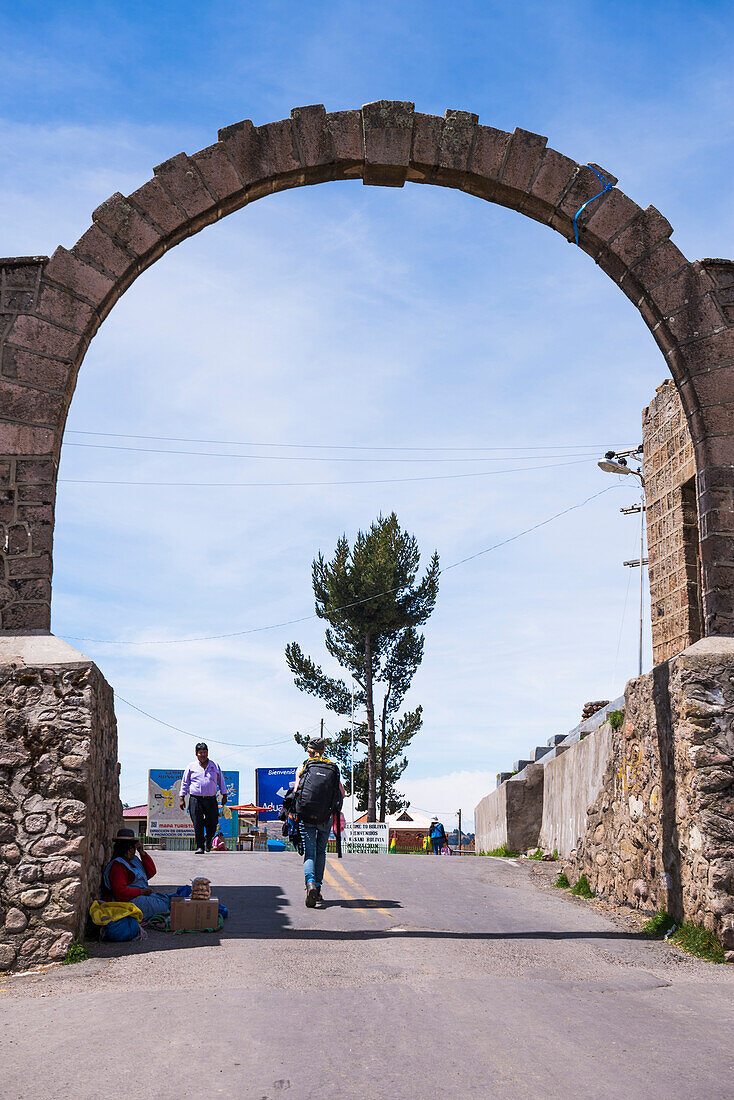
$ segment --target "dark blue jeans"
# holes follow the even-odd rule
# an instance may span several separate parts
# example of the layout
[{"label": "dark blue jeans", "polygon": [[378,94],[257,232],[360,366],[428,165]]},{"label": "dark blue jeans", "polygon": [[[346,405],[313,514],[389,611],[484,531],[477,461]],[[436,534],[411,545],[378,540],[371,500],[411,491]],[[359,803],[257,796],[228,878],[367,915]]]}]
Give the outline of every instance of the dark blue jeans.
[{"label": "dark blue jeans", "polygon": [[327,846],[330,832],[330,823],[325,826],[310,825],[300,822],[299,827],[304,847],[304,873],[306,885],[312,884],[319,888],[321,887],[325,867]]},{"label": "dark blue jeans", "polygon": [[430,838],[433,846],[434,854],[440,855],[442,850],[443,844],[443,838]]}]

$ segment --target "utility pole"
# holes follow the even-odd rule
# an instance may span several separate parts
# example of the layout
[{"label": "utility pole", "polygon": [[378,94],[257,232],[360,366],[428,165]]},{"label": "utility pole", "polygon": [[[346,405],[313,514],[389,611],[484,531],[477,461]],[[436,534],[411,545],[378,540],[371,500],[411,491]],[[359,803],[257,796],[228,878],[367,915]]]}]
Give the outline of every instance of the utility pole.
[{"label": "utility pole", "polygon": [[323,739],[324,733],[324,719],[322,718],[320,722],[320,738]]},{"label": "utility pole", "polygon": [[354,684],[352,680],[351,689],[350,726],[351,738],[351,754],[350,758],[351,772],[350,788],[351,790],[351,809],[352,831],[352,839],[354,836],[355,812],[354,766]]},{"label": "utility pole", "polygon": [[460,808],[458,811],[458,854],[461,855],[462,853],[462,812]]},{"label": "utility pole", "polygon": [[633,475],[639,478],[641,494],[640,504],[627,508],[619,509],[624,514],[641,513],[640,542],[640,560],[632,560],[622,563],[627,567],[640,567],[640,610],[638,675],[642,676],[643,660],[643,646],[644,596],[644,566],[650,562],[644,556],[645,515],[646,510],[645,497],[645,483],[642,466],[635,470],[627,466],[627,457],[639,458],[642,462],[643,447],[641,443],[637,448],[620,451],[607,451],[604,460],[597,463],[604,472],[626,475]]}]

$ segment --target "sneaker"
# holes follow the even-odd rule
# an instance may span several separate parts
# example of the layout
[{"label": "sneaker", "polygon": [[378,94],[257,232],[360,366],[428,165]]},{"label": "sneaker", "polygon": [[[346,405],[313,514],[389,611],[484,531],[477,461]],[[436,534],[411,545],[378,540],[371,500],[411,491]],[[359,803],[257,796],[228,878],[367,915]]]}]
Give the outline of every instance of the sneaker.
[{"label": "sneaker", "polygon": [[315,908],[319,897],[319,890],[313,883],[307,884],[305,904],[307,908]]},{"label": "sneaker", "polygon": [[199,848],[196,849],[194,854],[204,854],[204,849],[199,847]]}]

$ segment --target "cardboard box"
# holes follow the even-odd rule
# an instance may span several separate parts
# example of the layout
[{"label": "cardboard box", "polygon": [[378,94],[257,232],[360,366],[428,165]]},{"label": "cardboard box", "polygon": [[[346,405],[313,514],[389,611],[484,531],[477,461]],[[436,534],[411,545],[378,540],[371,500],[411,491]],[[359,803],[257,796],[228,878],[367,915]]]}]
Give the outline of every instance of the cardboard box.
[{"label": "cardboard box", "polygon": [[171,902],[170,927],[172,931],[183,930],[194,930],[217,929],[218,925],[218,899],[213,897],[206,901],[193,901],[188,898],[173,898]]}]

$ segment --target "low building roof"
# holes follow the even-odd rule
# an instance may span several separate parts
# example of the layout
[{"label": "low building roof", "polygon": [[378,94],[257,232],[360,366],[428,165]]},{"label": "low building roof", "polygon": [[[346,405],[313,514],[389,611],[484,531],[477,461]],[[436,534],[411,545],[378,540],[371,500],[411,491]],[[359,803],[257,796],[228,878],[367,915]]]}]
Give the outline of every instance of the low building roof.
[{"label": "low building roof", "polygon": [[147,818],[148,808],[147,804],[135,806],[123,809],[123,819],[132,818]]}]

